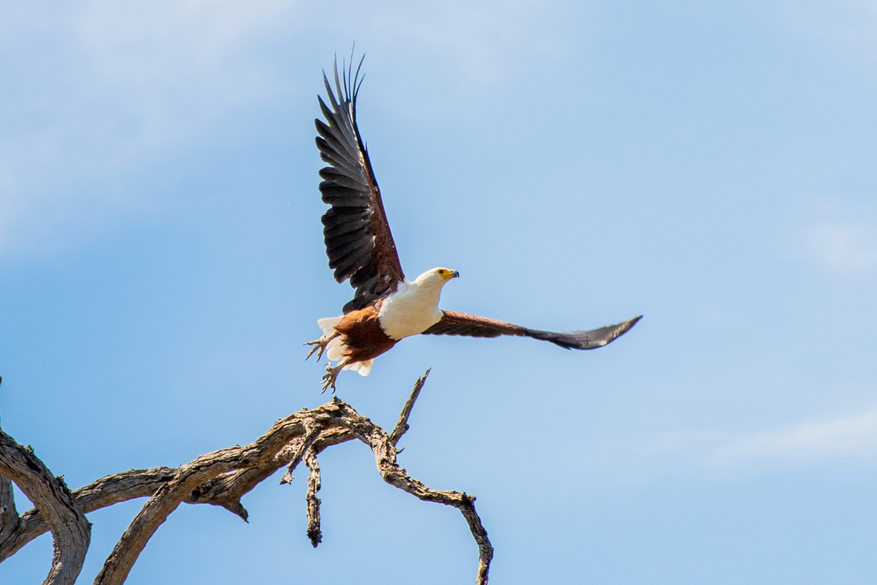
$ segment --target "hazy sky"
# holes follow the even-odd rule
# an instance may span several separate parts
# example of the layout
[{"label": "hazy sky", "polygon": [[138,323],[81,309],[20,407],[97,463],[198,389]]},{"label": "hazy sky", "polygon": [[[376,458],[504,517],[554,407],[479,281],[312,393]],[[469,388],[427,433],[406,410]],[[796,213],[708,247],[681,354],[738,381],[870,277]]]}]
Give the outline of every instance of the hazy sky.
[{"label": "hazy sky", "polygon": [[[206,452],[255,440],[277,419],[328,400],[319,393],[322,365],[303,361],[318,318],[337,315],[353,290],[332,280],[322,243],[314,124],[323,77],[334,57],[367,54],[358,113],[404,268],[410,278],[435,265],[458,269],[463,277],[446,286],[441,306],[549,330],[590,329],[645,314],[637,327],[606,349],[576,353],[527,339],[412,338],[378,359],[369,378],[342,372],[337,393],[364,415],[390,429],[417,376],[432,367],[399,463],[430,487],[471,492],[496,550],[492,583],[871,584],[877,571],[877,327],[877,8],[871,1],[611,2],[164,2],[140,4],[88,0],[62,7],[50,2],[0,3],[0,415],[3,428],[75,488],[126,469],[177,465]],[[305,533],[304,473],[286,487],[273,477],[244,498],[250,523],[209,506],[183,506],[158,530],[127,582],[206,583],[468,583],[474,580],[478,552],[462,517],[453,509],[421,502],[383,483],[365,445],[348,443],[321,456],[324,545],[312,550]],[[93,542],[80,582],[89,583],[145,499],[92,513]],[[52,539],[45,535],[0,566],[0,583],[40,583],[49,569]]]}]

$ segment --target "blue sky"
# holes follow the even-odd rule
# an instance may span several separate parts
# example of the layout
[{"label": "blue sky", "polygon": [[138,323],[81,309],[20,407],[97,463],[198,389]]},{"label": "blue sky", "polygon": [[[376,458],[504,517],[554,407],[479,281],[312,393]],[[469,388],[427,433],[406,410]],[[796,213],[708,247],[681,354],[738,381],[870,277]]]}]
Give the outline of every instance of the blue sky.
[{"label": "blue sky", "polygon": [[[410,338],[377,360],[370,377],[341,374],[337,394],[379,424],[391,427],[417,375],[434,368],[402,444],[401,465],[431,487],[471,492],[497,551],[491,575],[496,583],[871,583],[877,570],[877,385],[877,164],[877,8],[868,1],[656,2],[323,2],[157,2],[134,6],[100,0],[62,7],[45,2],[0,6],[0,414],[4,428],[75,488],[125,469],[184,463],[204,452],[252,441],[285,414],[327,401],[318,393],[322,366],[304,360],[303,343],[318,336],[317,318],[336,315],[352,291],[333,282],[322,245],[314,126],[322,73],[338,55],[366,52],[359,115],[406,274],[446,265],[462,273],[443,293],[443,307],[553,330],[591,328],[646,315],[630,333],[606,349],[574,353],[527,339]],[[130,576],[129,584],[155,583],[174,567],[180,584],[262,582],[275,579],[386,583],[388,573],[419,583],[472,582],[478,551],[457,512],[421,502],[382,483],[363,444],[332,448],[321,458],[324,544],[313,551],[305,535],[303,475],[286,487],[273,477],[245,498],[250,524],[213,507],[184,506],[159,529]],[[92,513],[93,543],[81,581],[91,580],[143,500]],[[0,566],[0,583],[39,583],[48,571],[52,543],[46,535]]]}]

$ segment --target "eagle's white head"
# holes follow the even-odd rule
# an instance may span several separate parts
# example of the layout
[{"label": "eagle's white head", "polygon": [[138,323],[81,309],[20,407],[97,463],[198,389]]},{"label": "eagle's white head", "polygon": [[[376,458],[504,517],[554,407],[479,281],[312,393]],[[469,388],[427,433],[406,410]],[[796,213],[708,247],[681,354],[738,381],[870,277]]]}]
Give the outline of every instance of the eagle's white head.
[{"label": "eagle's white head", "polygon": [[460,276],[458,271],[446,268],[439,267],[426,271],[415,279],[414,283],[419,285],[436,286],[434,285],[442,286],[452,279]]},{"label": "eagle's white head", "polygon": [[455,278],[459,277],[459,272],[447,268],[439,267],[427,271],[418,276],[409,286],[413,289],[420,289],[424,295],[435,295],[434,303],[438,304],[438,296],[446,283]]}]

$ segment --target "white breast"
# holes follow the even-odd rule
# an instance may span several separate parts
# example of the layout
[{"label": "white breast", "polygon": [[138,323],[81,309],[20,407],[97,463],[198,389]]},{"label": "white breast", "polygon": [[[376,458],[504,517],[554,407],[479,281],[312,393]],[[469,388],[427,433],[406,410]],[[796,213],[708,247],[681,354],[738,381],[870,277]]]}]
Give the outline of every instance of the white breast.
[{"label": "white breast", "polygon": [[405,281],[399,283],[397,291],[386,298],[383,303],[379,315],[380,324],[385,333],[391,338],[396,340],[421,333],[439,321],[442,315],[438,307],[442,284],[429,282],[413,282]]}]

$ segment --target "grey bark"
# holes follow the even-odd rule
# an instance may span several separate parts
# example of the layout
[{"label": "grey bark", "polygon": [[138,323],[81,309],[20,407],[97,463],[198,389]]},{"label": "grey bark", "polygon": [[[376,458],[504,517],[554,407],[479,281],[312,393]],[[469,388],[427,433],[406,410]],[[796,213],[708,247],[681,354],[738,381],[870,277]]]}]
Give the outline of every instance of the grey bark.
[{"label": "grey bark", "polygon": [[[34,504],[41,514],[52,533],[54,550],[50,571],[44,582],[45,585],[72,585],[79,575],[90,541],[90,525],[61,477],[53,477],[46,466],[35,456],[31,448],[21,446],[5,433],[0,430],[0,474],[13,481]],[[0,533],[10,533],[14,535],[21,527],[22,521],[14,513],[11,490],[4,487],[4,526],[0,529]],[[13,526],[11,530],[6,527],[7,522]]]},{"label": "grey bark", "polygon": [[[51,530],[55,544],[55,554],[47,583],[75,583],[89,544],[89,525],[83,514],[120,502],[141,497],[150,497],[116,545],[94,582],[100,585],[118,585],[124,582],[143,550],[158,528],[181,503],[218,505],[248,521],[247,512],[240,498],[283,466],[288,468],[280,483],[292,482],[294,469],[303,462],[309,470],[306,500],[307,534],[315,548],[322,540],[319,491],[321,482],[318,454],[331,446],[357,439],[371,447],[380,474],[386,482],[421,499],[455,507],[462,513],[479,548],[479,562],[476,584],[486,585],[493,549],[474,505],[475,497],[460,492],[435,490],[414,479],[398,465],[396,444],[409,428],[408,419],[429,371],[417,381],[392,433],[388,433],[336,397],[330,402],[312,410],[304,409],[276,422],[267,432],[251,444],[211,452],[179,467],[132,470],[102,478],[71,493],[60,478],[55,478],[33,453],[0,431],[0,563],[41,534]],[[35,503],[35,508],[17,516],[10,479]]]}]

